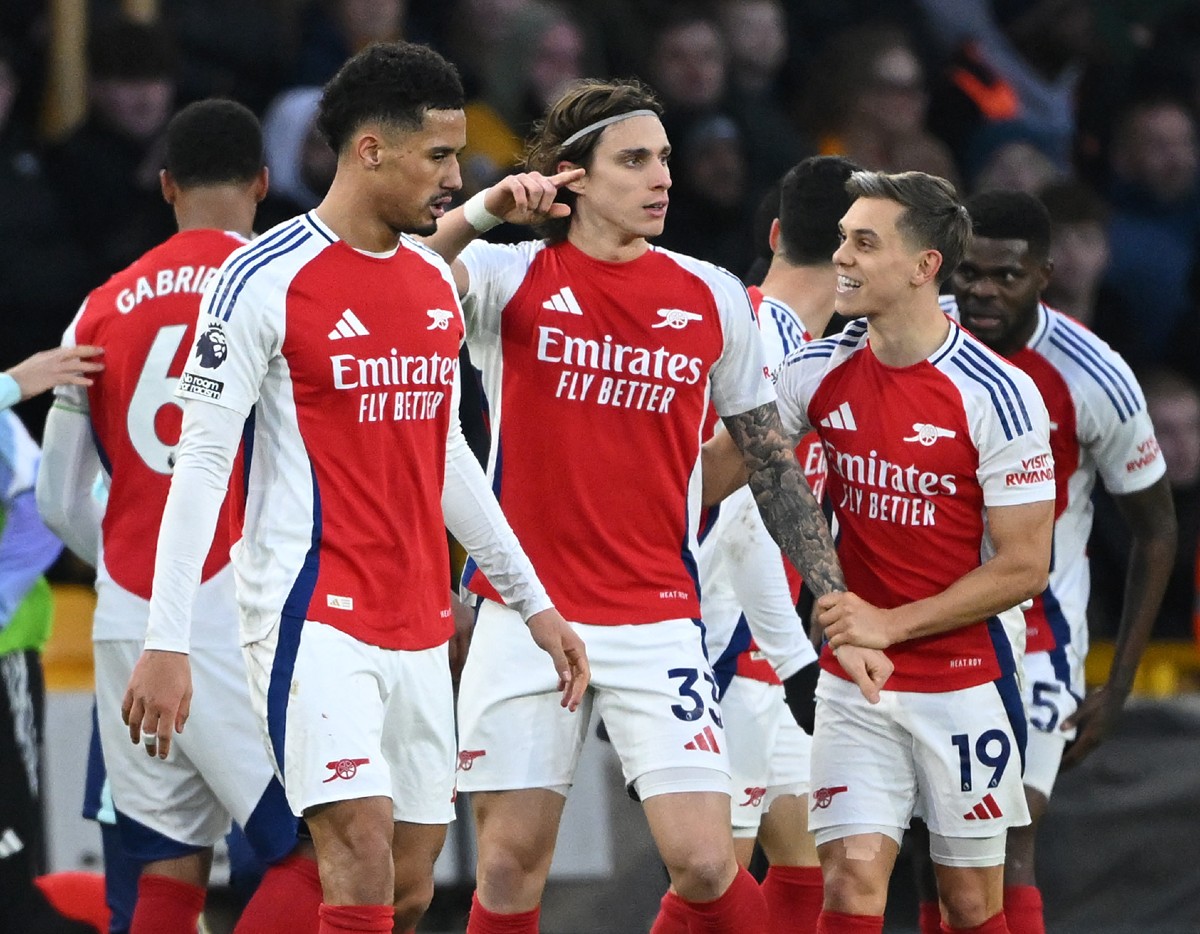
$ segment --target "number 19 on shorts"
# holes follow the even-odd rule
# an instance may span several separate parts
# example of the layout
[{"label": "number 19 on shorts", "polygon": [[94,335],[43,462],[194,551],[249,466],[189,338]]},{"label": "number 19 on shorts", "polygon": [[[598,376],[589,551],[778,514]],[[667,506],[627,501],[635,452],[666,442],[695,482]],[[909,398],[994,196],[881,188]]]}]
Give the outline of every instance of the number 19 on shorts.
[{"label": "number 19 on shorts", "polygon": [[972,790],[974,783],[972,751],[974,752],[974,759],[985,769],[993,770],[986,786],[990,789],[997,787],[1010,760],[1012,743],[1008,735],[1000,729],[993,729],[980,733],[973,744],[969,734],[964,733],[951,735],[951,743],[958,749],[960,770],[961,790],[966,793]]}]

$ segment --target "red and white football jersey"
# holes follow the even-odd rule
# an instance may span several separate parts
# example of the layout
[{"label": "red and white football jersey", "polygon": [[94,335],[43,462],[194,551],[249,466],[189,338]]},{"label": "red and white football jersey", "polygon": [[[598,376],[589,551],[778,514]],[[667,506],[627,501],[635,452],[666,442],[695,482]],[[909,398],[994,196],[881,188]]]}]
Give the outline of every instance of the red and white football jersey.
[{"label": "red and white football jersey", "polygon": [[[1121,356],[1084,326],[1063,313],[1039,303],[1037,327],[1026,346],[1008,359],[1031,376],[1041,393],[1049,413],[1057,489],[1053,557],[1048,587],[1026,612],[1027,651],[1049,651],[1072,644],[1078,659],[1086,653],[1088,636],[1086,610],[1091,584],[1086,551],[1093,515],[1091,494],[1098,474],[1107,490],[1119,496],[1143,490],[1159,480],[1166,472],[1139,383]],[[952,297],[942,297],[942,307],[955,318],[958,311]]]},{"label": "red and white football jersey", "polygon": [[[470,276],[470,293],[464,303],[472,361],[481,368],[493,434],[488,472],[499,501],[556,606],[569,619],[594,624],[628,624],[700,616],[695,555],[701,485],[698,456],[709,399],[720,415],[738,414],[774,400],[754,317],[744,288],[735,277],[707,263],[653,247],[631,262],[611,263],[594,259],[567,242],[549,246],[539,240],[506,247],[476,241],[460,256]],[[470,561],[463,578],[470,591],[495,599],[499,596]]]},{"label": "red and white football jersey", "polygon": [[[911,367],[891,368],[880,363],[869,347],[866,320],[858,320],[834,337],[813,341],[784,361],[776,385],[784,426],[796,434],[816,429],[826,449],[829,490],[840,528],[839,554],[849,589],[877,607],[892,608],[939,593],[994,554],[985,521],[985,508],[1054,499],[1054,474],[1046,409],[1031,379],[953,324],[944,344],[926,360]],[[887,650],[896,667],[888,688],[899,691],[950,691],[985,683],[1013,672],[1024,645],[1024,623],[1017,608],[940,635],[902,642]],[[827,646],[821,660],[826,671],[844,677]]]},{"label": "red and white football jersey", "polygon": [[[62,404],[89,412],[96,446],[109,477],[108,503],[102,526],[102,545],[96,583],[99,599],[93,626],[96,639],[144,639],[158,533],[170,482],[172,453],[180,437],[181,409],[173,393],[192,346],[201,294],[223,261],[247,241],[237,234],[208,229],[181,231],[92,291],[64,337],[64,344],[95,344],[105,348],[105,369],[90,387],[61,386],[56,393]],[[195,628],[195,643],[229,642],[236,630],[232,576],[228,570],[231,528],[228,496],[203,568],[200,605],[205,608],[205,626]]]},{"label": "red and white football jersey", "polygon": [[444,643],[452,633],[448,566],[441,499],[463,320],[448,266],[432,252],[407,236],[387,255],[368,255],[345,244],[312,213],[281,224],[230,257],[205,295],[195,348],[180,382],[179,395],[220,405],[246,417],[244,474],[233,484],[243,522],[242,537],[233,550],[245,641],[265,632],[281,618],[320,621],[367,643],[391,649],[420,650]]}]

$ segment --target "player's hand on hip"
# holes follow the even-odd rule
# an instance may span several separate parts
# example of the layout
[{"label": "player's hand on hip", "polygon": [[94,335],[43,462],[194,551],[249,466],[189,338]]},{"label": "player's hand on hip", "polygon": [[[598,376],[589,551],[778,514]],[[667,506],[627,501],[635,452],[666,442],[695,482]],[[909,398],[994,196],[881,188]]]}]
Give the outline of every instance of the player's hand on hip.
[{"label": "player's hand on hip", "polygon": [[817,599],[815,613],[817,622],[822,628],[832,648],[837,649],[847,645],[884,650],[892,644],[889,632],[887,611],[875,607],[851,592],[837,592],[824,595]]},{"label": "player's hand on hip", "polygon": [[559,677],[558,689],[562,694],[562,705],[573,712],[578,708],[590,680],[590,668],[584,644],[580,637],[555,609],[551,608],[535,614],[529,618],[527,625],[536,644],[552,658]]},{"label": "player's hand on hip", "polygon": [[864,697],[873,705],[880,701],[880,692],[894,671],[894,663],[880,650],[850,645],[844,645],[834,651],[835,657],[845,672],[859,688]]},{"label": "player's hand on hip", "polygon": [[539,223],[549,218],[567,217],[571,212],[570,206],[556,200],[560,188],[583,177],[585,169],[578,168],[548,176],[535,172],[521,173],[508,176],[491,186],[484,194],[484,205],[490,213],[510,223],[530,225]]},{"label": "player's hand on hip", "polygon": [[189,715],[192,688],[188,654],[147,649],[141,655],[133,670],[122,704],[122,717],[128,727],[131,740],[134,744],[144,741],[148,755],[166,759],[169,753],[173,732],[182,732]]},{"label": "player's hand on hip", "polygon": [[1119,716],[1124,702],[1124,696],[1112,692],[1106,687],[1102,687],[1089,694],[1080,704],[1076,711],[1061,724],[1060,729],[1064,731],[1078,729],[1075,739],[1068,744],[1062,759],[1061,769],[1065,770],[1078,765],[1105,739]]},{"label": "player's hand on hip", "polygon": [[103,352],[102,347],[83,345],[56,348],[35,354],[8,370],[8,374],[16,381],[20,389],[22,399],[28,399],[59,385],[71,385],[90,386],[93,382],[89,375],[104,370],[104,364],[97,359]]}]

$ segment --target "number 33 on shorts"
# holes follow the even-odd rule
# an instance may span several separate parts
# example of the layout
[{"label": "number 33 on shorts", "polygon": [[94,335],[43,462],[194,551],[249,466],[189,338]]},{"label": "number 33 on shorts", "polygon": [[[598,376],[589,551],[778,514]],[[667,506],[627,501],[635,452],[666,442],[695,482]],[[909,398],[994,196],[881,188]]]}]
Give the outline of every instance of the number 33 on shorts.
[{"label": "number 33 on shorts", "polygon": [[[677,719],[688,722],[699,720],[707,710],[714,724],[719,728],[724,728],[719,711],[718,690],[714,677],[709,671],[700,671],[695,668],[672,668],[667,671],[668,678],[679,681],[677,689],[683,703],[671,705],[671,711]],[[706,705],[705,699],[696,689],[696,685],[702,679],[706,682],[712,701],[711,706]]]}]

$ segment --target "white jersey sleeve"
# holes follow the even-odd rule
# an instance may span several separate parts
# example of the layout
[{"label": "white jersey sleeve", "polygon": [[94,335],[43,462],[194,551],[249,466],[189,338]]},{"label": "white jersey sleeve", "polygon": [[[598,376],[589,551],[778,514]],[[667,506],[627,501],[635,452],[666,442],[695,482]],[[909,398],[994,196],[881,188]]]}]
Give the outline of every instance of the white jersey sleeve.
[{"label": "white jersey sleeve", "polygon": [[[1055,499],[1054,464],[1049,442],[1049,417],[1040,393],[1029,376],[1014,366],[1005,363],[1002,368],[1008,383],[999,404],[988,402],[967,407],[971,433],[979,454],[977,477],[983,492],[984,505],[989,507],[1024,504]],[[1020,422],[1028,427],[1023,431]]]},{"label": "white jersey sleeve", "polygon": [[202,405],[190,400],[185,402],[181,433],[174,470],[159,532],[145,644],[145,649],[188,653],[193,609],[204,564],[228,488],[229,477],[241,438],[244,417],[224,404]]},{"label": "white jersey sleeve", "polygon": [[178,397],[214,403],[247,417],[257,401],[271,361],[279,355],[284,337],[283,313],[286,289],[290,276],[247,275],[239,259],[253,244],[233,252],[208,284],[201,302],[194,345],[176,391]]},{"label": "white jersey sleeve", "polygon": [[482,470],[465,440],[457,414],[461,389],[457,371],[452,391],[451,422],[447,442],[446,466],[442,505],[446,526],[454,537],[471,555],[510,607],[526,619],[552,605],[531,564],[503,514]]},{"label": "white jersey sleeve", "polygon": [[794,438],[798,439],[813,429],[808,413],[809,404],[827,370],[833,351],[833,339],[822,339],[811,342],[788,356],[780,365],[775,375],[775,387],[778,407],[784,429]]},{"label": "white jersey sleeve", "polygon": [[1160,452],[1141,388],[1129,367],[1119,355],[1112,351],[1104,359],[1103,379],[1079,379],[1075,384],[1077,411],[1077,432],[1081,445],[1093,461],[1106,489],[1114,495],[1124,495],[1146,489],[1165,475],[1165,462]]},{"label": "white jersey sleeve", "polygon": [[[55,387],[54,392],[55,404],[78,412],[87,413],[90,409],[86,386],[67,384]],[[77,323],[87,307],[86,298],[64,333],[61,343],[62,347],[72,347],[77,346],[76,329]]]},{"label": "white jersey sleeve", "polygon": [[721,504],[721,539],[718,544],[728,569],[733,590],[745,616],[755,641],[781,679],[786,679],[803,667],[815,661],[817,657],[792,600],[780,550],[765,527],[749,488],[741,488]]},{"label": "white jersey sleeve", "polygon": [[462,298],[468,345],[473,351],[478,344],[499,343],[502,312],[520,285],[534,257],[544,246],[544,241],[527,241],[513,245],[499,245],[476,239],[466,247],[458,258],[467,271],[469,282],[467,294]]},{"label": "white jersey sleeve", "polygon": [[810,340],[799,317],[785,304],[770,296],[763,296],[758,311],[759,327],[765,355],[766,365],[773,377],[786,358]]}]

